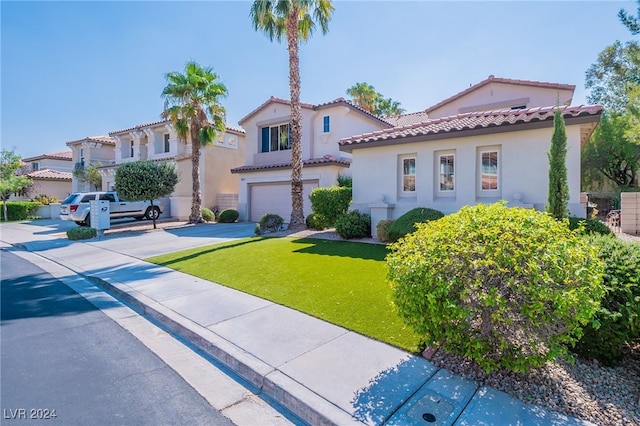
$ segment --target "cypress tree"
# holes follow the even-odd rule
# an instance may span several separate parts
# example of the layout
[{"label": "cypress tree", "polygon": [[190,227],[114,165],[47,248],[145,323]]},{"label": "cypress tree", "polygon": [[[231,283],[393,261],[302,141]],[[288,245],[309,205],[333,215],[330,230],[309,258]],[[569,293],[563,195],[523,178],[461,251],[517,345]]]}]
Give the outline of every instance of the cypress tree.
[{"label": "cypress tree", "polygon": [[547,211],[555,218],[559,220],[568,217],[568,210],[569,192],[567,176],[566,158],[567,150],[567,138],[564,117],[563,119],[560,107],[557,107],[554,117],[554,130],[551,142],[550,152],[548,153],[549,165],[549,183]]}]

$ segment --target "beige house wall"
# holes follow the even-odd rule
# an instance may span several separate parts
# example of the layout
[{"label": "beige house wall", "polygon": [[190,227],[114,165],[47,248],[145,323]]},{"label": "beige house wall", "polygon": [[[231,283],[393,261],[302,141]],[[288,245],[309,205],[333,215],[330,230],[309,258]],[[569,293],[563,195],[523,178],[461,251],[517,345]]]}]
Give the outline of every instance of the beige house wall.
[{"label": "beige house wall", "polygon": [[49,180],[39,179],[34,179],[34,189],[30,195],[30,198],[33,198],[39,195],[46,195],[50,197],[53,196],[57,197],[59,201],[63,201],[68,194],[72,192],[72,182],[70,181]]},{"label": "beige house wall", "polygon": [[628,234],[640,234],[640,192],[623,192],[621,195],[621,231]]},{"label": "beige house wall", "polygon": [[546,107],[560,105],[569,105],[573,95],[573,90],[539,87],[495,82],[491,82],[428,113],[430,119],[455,115],[468,112],[498,110],[524,105],[528,108],[535,107]]},{"label": "beige house wall", "polygon": [[[389,217],[394,219],[415,207],[430,207],[450,214],[464,206],[506,200],[512,205],[523,205],[543,210],[548,199],[548,158],[553,128],[547,128],[427,141],[357,149],[352,150],[353,201],[352,208],[369,213],[371,204],[377,205],[383,202],[394,206]],[[567,126],[567,169],[570,195],[569,206],[572,215],[584,217],[586,213],[580,202],[580,125]],[[499,190],[492,193],[484,193],[479,189],[480,173],[479,153],[483,150],[499,150]],[[440,154],[455,154],[455,190],[448,193],[440,193],[438,183],[438,159]],[[402,159],[413,156],[416,160],[416,190],[411,193],[402,193]]]}]

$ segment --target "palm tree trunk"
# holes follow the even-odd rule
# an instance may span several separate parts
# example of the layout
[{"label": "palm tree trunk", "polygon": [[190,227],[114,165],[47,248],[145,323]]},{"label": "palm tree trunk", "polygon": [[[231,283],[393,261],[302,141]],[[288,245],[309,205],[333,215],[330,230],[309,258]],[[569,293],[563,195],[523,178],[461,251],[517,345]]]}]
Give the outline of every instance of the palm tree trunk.
[{"label": "palm tree trunk", "polygon": [[189,223],[202,223],[203,221],[201,210],[201,202],[202,204],[200,185],[200,142],[197,136],[197,129],[192,127],[191,131],[192,147],[192,204],[191,213],[189,219]]},{"label": "palm tree trunk", "polygon": [[291,104],[291,162],[292,166],[291,181],[292,212],[289,227],[291,229],[304,227],[305,221],[303,209],[303,169],[301,139],[302,138],[301,123],[300,88],[301,86],[299,68],[298,40],[299,30],[299,7],[293,2],[294,4],[287,20],[287,35],[289,59],[290,100]]}]

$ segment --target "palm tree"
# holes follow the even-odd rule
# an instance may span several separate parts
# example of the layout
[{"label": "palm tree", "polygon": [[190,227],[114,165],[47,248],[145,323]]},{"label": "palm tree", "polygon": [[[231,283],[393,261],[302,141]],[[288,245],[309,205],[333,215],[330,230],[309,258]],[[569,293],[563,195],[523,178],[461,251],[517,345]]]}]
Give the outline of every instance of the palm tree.
[{"label": "palm tree", "polygon": [[334,10],[331,0],[255,0],[252,5],[250,13],[254,30],[264,32],[272,42],[275,38],[279,42],[286,39],[289,53],[289,70],[291,121],[291,157],[292,171],[291,178],[292,212],[289,227],[294,228],[303,227],[305,223],[303,208],[303,180],[302,171],[303,167],[301,141],[301,121],[299,55],[298,51],[300,42],[308,40],[318,24],[324,35],[328,32],[328,23]]},{"label": "palm tree", "polygon": [[380,94],[376,92],[375,88],[371,85],[365,82],[361,83],[356,83],[345,91],[351,97],[354,104],[360,108],[372,114],[375,114],[376,108],[376,102]]},{"label": "palm tree", "polygon": [[210,67],[202,67],[195,62],[191,61],[186,64],[184,73],[172,72],[165,74],[167,84],[162,93],[166,107],[161,117],[171,120],[179,137],[185,141],[190,136],[192,147],[192,205],[188,223],[200,223],[204,221],[202,217],[201,208],[202,199],[200,185],[200,148],[209,144],[216,140],[218,133],[224,133],[226,129],[225,122],[225,109],[220,103],[220,98],[227,95],[227,89]]}]

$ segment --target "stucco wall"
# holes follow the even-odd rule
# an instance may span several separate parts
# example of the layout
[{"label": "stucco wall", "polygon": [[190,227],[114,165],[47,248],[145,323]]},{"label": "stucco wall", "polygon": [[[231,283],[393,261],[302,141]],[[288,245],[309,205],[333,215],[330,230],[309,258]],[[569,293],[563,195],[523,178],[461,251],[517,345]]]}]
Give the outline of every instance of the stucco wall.
[{"label": "stucco wall", "polygon": [[572,98],[573,92],[569,90],[561,90],[550,88],[538,87],[491,82],[439,108],[429,112],[429,118],[436,118],[454,115],[464,112],[487,110],[509,109],[513,105],[508,101],[522,100],[527,108],[534,107],[542,107],[559,105],[563,105]]},{"label": "stucco wall", "polygon": [[55,196],[60,201],[64,200],[68,194],[72,192],[72,186],[71,181],[58,181],[50,180],[34,179],[34,189],[30,195],[31,199],[39,195]]},{"label": "stucco wall", "polygon": [[[396,218],[414,207],[431,207],[447,213],[455,212],[463,206],[486,202],[490,203],[503,199],[515,204],[514,194],[521,194],[521,203],[543,210],[548,197],[548,154],[553,128],[533,130],[501,133],[463,138],[456,138],[353,150],[352,174],[353,178],[353,207],[369,213],[369,205],[383,200],[394,205],[391,218]],[[585,213],[580,203],[580,126],[567,126],[567,164],[570,195],[570,208],[573,215],[584,217]],[[479,152],[484,147],[497,147],[499,151],[499,191],[485,198],[477,186],[479,181]],[[455,192],[446,197],[437,191],[437,157],[443,151],[455,153]],[[414,194],[403,194],[401,190],[401,159],[403,155],[416,156],[416,190]]]},{"label": "stucco wall", "polygon": [[[239,188],[239,176],[229,172],[232,168],[240,166],[244,160],[246,143],[243,135],[233,135],[237,143],[236,148],[220,146],[214,144],[204,147],[201,151],[200,170],[202,201],[202,207],[211,208],[217,204],[217,194],[222,193],[238,194]],[[176,162],[176,167],[179,177],[179,182],[172,196],[177,197],[191,197],[192,191],[192,168],[191,157]]]}]

